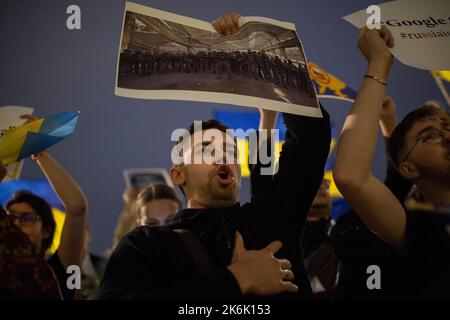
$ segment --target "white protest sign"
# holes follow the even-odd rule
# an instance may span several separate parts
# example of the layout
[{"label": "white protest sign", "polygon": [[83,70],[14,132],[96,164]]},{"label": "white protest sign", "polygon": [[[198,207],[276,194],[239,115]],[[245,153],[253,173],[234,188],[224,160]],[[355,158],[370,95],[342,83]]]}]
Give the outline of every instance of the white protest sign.
[{"label": "white protest sign", "polygon": [[[450,0],[431,0],[427,1],[419,0],[398,0],[396,1],[388,2],[378,5],[381,10],[381,25],[387,27],[391,31],[394,38],[395,46],[391,50],[394,56],[401,62],[405,64],[416,68],[428,70],[446,70],[450,69]],[[363,27],[370,18],[371,14],[366,12],[366,8],[342,18],[359,28]]]},{"label": "white protest sign", "polygon": [[126,1],[117,66],[115,95],[143,99],[184,100],[223,103],[267,109],[314,117],[322,117],[315,89],[309,74],[306,56],[294,24],[261,17],[240,17],[239,28],[234,34],[222,35],[216,32],[211,23],[167,12]]}]

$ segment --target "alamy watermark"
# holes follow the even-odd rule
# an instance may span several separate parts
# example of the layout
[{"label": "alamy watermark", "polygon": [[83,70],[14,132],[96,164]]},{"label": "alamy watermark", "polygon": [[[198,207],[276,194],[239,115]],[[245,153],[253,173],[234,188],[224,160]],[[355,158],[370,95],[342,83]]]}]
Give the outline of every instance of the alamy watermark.
[{"label": "alamy watermark", "polygon": [[380,290],[381,288],[381,270],[379,266],[377,265],[369,265],[367,268],[366,272],[369,276],[366,281],[366,285],[369,290]]},{"label": "alamy watermark", "polygon": [[176,165],[187,164],[240,164],[242,163],[236,142],[236,137],[243,138],[248,140],[249,151],[248,164],[261,164],[261,175],[271,175],[276,173],[277,169],[275,166],[275,147],[279,141],[279,129],[261,129],[257,131],[254,129],[249,129],[245,131],[242,129],[227,129],[225,133],[217,129],[202,130],[202,121],[194,121],[194,132],[191,134],[188,130],[183,128],[175,129],[172,133],[171,138],[176,144],[173,148],[171,154],[172,163]]},{"label": "alamy watermark", "polygon": [[69,290],[80,289],[81,289],[81,270],[80,266],[76,265],[70,265],[69,267],[68,265],[66,272],[68,275],[66,282],[66,285]]},{"label": "alamy watermark", "polygon": [[81,10],[79,6],[77,5],[71,5],[67,7],[66,12],[69,15],[66,20],[66,26],[68,30],[81,30]]},{"label": "alamy watermark", "polygon": [[366,19],[366,25],[368,29],[381,29],[381,10],[379,6],[377,5],[371,5],[367,7],[366,12],[366,13],[371,15]]}]

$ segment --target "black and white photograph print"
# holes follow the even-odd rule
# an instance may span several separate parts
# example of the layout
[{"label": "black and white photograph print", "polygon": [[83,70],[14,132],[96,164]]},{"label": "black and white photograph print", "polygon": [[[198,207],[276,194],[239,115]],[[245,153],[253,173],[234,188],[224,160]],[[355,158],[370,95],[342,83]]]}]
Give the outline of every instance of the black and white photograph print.
[{"label": "black and white photograph print", "polygon": [[279,111],[317,117],[321,117],[315,90],[309,75],[305,55],[294,25],[269,19],[256,17],[240,17],[240,29],[232,35],[222,35],[216,32],[210,23],[173,14],[127,2],[122,31],[117,73],[116,94],[133,98],[189,100],[215,102],[265,108]]}]

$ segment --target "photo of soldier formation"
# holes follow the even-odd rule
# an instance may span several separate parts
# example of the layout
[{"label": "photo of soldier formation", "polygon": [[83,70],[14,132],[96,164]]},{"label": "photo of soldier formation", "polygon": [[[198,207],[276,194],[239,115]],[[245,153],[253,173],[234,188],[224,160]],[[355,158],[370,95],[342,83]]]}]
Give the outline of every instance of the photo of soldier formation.
[{"label": "photo of soldier formation", "polygon": [[[128,12],[126,18],[118,69],[118,87],[131,89],[150,90],[191,90],[232,93],[257,97],[310,106],[316,106],[315,92],[307,70],[300,44],[293,31],[266,24],[270,29],[279,29],[284,35],[275,39],[267,47],[267,37],[273,37],[274,32],[257,31],[255,24],[264,24],[250,22],[248,28],[242,28],[239,36],[220,44],[216,41],[208,44],[208,35],[200,34],[201,30]],[[161,26],[167,26],[178,25],[176,34],[171,31],[163,32]],[[260,48],[259,42],[264,43],[266,47]],[[159,20],[158,27],[154,25]],[[258,37],[265,41],[258,41]]]}]

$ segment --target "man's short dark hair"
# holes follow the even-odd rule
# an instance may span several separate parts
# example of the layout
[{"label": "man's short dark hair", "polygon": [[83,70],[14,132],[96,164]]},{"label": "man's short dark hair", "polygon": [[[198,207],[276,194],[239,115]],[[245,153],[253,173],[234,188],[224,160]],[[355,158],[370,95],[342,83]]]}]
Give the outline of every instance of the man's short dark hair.
[{"label": "man's short dark hair", "polygon": [[[205,121],[201,121],[202,125],[202,130],[215,129],[217,129],[225,133],[227,129],[231,129],[230,128],[219,121],[214,119],[212,119]],[[194,122],[192,122],[188,128],[189,133],[192,134],[194,133]]]},{"label": "man's short dark hair", "polygon": [[[217,129],[222,132],[227,133],[226,129],[227,130],[231,128],[223,124],[219,121],[214,119],[212,119],[205,121],[201,120],[201,125],[202,131],[210,129]],[[197,121],[193,121],[187,128],[187,132],[188,131],[190,135],[194,134],[195,128],[195,122]],[[181,142],[182,142],[184,137],[180,137],[178,141],[174,144],[177,145]]]},{"label": "man's short dark hair", "polygon": [[429,117],[438,116],[438,110],[433,106],[425,105],[407,114],[399,123],[394,130],[389,141],[388,147],[388,151],[391,158],[394,163],[397,167],[399,166],[401,161],[400,157],[404,152],[406,141],[406,136],[416,122],[421,121]]},{"label": "man's short dark hair", "polygon": [[[210,119],[210,120],[203,121],[202,119],[201,124],[201,126],[202,130],[215,129],[217,129],[225,133],[227,129],[231,129],[229,127],[223,124],[219,121],[214,119]],[[187,128],[188,131],[191,136],[194,133],[195,127],[195,122],[192,122]],[[177,143],[180,142],[179,140]]]}]

